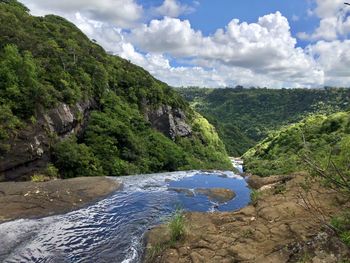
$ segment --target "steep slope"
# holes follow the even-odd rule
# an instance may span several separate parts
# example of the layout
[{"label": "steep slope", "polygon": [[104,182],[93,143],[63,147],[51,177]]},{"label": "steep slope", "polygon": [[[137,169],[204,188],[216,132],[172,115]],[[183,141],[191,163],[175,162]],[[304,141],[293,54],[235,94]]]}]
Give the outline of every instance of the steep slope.
[{"label": "steep slope", "polygon": [[[323,115],[317,115],[311,116],[298,123],[287,126],[269,135],[267,138],[244,154],[245,166],[246,170],[254,174],[264,176],[276,174],[284,174],[309,169],[309,165],[305,165],[305,161],[310,159],[319,165],[322,170],[326,171],[330,169],[330,174],[333,174],[333,180],[337,178],[337,170],[344,170],[343,177],[350,178],[348,166],[350,158],[349,154],[350,144],[350,112],[339,112],[329,116]],[[334,163],[334,167],[331,163]]]},{"label": "steep slope", "polygon": [[254,88],[248,89],[239,88],[214,89],[188,88],[179,89],[179,91],[190,104],[213,123],[224,142],[227,150],[232,155],[241,155],[259,141],[267,136],[270,132],[280,128],[285,125],[297,122],[301,120],[308,115],[318,113],[327,114],[349,109],[350,89],[321,89],[317,90],[301,89],[258,89]]},{"label": "steep slope", "polygon": [[89,39],[71,23],[61,17],[50,15],[43,17],[34,17],[29,14],[28,9],[15,0],[0,0],[0,170],[1,180],[18,180],[39,172],[49,175],[57,175],[57,170],[62,177],[71,177],[83,175],[120,175],[184,169],[230,169],[230,164],[224,146],[218,137],[214,128],[202,117],[191,109],[185,101],[170,87],[154,78],[144,70],[119,57],[109,55],[98,45]]}]

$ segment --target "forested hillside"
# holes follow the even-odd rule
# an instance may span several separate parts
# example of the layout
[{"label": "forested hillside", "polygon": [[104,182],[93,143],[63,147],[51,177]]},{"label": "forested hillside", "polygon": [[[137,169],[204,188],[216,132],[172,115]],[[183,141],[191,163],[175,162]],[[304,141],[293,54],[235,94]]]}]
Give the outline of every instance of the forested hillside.
[{"label": "forested hillside", "polygon": [[238,86],[237,88],[215,89],[189,88],[178,89],[185,99],[191,103],[194,109],[198,111],[213,123],[224,142],[227,150],[229,154],[237,156],[241,155],[258,142],[267,136],[271,132],[285,125],[297,122],[308,116],[316,113],[321,114],[328,114],[349,109],[350,95],[350,89],[344,89],[329,88],[325,89],[276,89],[256,88],[244,89]]},{"label": "forested hillside", "polygon": [[[100,46],[89,39],[73,24],[59,16],[32,17],[25,6],[14,0],[0,0],[0,166],[2,175],[17,169],[22,173],[32,173],[39,169],[44,169],[49,174],[59,174],[64,177],[96,175],[120,175],[182,169],[206,168],[229,169],[230,165],[223,144],[210,124],[190,108],[186,102],[172,88],[157,80],[144,70],[119,57],[108,55]],[[42,163],[32,171],[25,171],[31,164],[43,159],[46,169]]]},{"label": "forested hillside", "polygon": [[306,161],[311,160],[319,166],[321,170],[333,169],[332,175],[336,180],[337,174],[335,169],[344,170],[344,178],[349,178],[350,142],[350,112],[339,112],[329,116],[323,115],[316,115],[308,117],[300,122],[285,127],[271,134],[264,140],[244,154],[245,166],[247,171],[258,175],[265,176],[276,174],[286,174],[298,171],[304,171],[309,169],[311,164]]}]

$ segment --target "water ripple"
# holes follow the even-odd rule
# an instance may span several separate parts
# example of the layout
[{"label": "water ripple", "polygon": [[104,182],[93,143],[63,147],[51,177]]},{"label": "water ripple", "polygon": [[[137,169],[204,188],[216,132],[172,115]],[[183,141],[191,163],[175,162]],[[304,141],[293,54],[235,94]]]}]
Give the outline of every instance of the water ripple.
[{"label": "water ripple", "polygon": [[223,177],[221,172],[213,173],[200,173],[192,170],[191,172],[182,172],[124,177],[117,178],[122,181],[124,186],[123,190],[91,206],[66,214],[34,220],[19,220],[0,224],[0,234],[1,238],[0,251],[0,261],[8,263],[21,262],[66,263],[75,262],[79,263],[90,262],[98,263],[103,262],[119,262],[128,263],[139,262],[142,255],[142,235],[152,226],[159,223],[172,213],[179,204],[187,210],[210,211],[214,207],[213,203],[201,196],[197,196],[190,198],[182,194],[167,190],[169,184],[176,183],[181,184],[188,188],[193,189],[193,183],[199,188],[209,184],[219,188],[221,184],[232,189],[238,194],[234,200],[222,205],[219,209],[226,210],[233,210],[245,206],[249,201],[249,191],[244,180],[229,172]]}]

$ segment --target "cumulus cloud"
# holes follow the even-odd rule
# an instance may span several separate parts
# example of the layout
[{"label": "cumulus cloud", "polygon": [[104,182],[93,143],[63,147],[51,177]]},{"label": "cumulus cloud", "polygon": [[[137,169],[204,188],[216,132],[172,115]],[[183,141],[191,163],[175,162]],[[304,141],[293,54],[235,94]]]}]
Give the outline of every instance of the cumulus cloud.
[{"label": "cumulus cloud", "polygon": [[245,22],[241,23],[236,19],[232,20],[225,29],[218,29],[212,36],[205,36],[199,31],[195,31],[188,20],[183,21],[179,19],[166,17],[161,20],[152,20],[149,24],[134,29],[129,37],[130,40],[142,49],[148,52],[155,53],[166,53],[178,58],[192,58],[192,62],[197,66],[215,68],[219,66],[225,66],[227,74],[227,69],[236,67],[249,70],[253,73],[262,75],[265,74],[274,80],[279,81],[289,81],[294,78],[303,83],[307,83],[311,82],[318,83],[322,80],[322,72],[316,67],[312,58],[304,53],[302,49],[296,47],[296,39],[292,37],[288,20],[279,12],[260,17],[258,22],[249,24]]},{"label": "cumulus cloud", "polygon": [[22,0],[22,2],[28,6],[35,14],[40,15],[51,13],[59,14],[65,16],[71,16],[77,13],[79,13],[90,19],[99,21],[112,23],[114,25],[120,27],[125,27],[127,28],[133,26],[138,20],[142,18],[143,12],[143,8],[141,5],[137,4],[135,0],[61,0],[57,1],[45,0],[38,0],[34,1],[30,0]]},{"label": "cumulus cloud", "polygon": [[338,37],[342,37],[347,36],[350,32],[350,18],[348,14],[350,10],[350,7],[344,5],[344,0],[316,0],[316,8],[311,13],[315,15],[320,18],[320,22],[318,27],[311,33],[302,32],[298,33],[298,38],[305,40],[317,41],[318,40],[325,40],[330,41],[338,39]]},{"label": "cumulus cloud", "polygon": [[181,3],[176,0],[164,0],[163,4],[155,9],[156,13],[162,16],[173,17],[177,17],[183,14],[187,14],[190,13],[194,11],[194,8],[192,7]]},{"label": "cumulus cloud", "polygon": [[325,80],[324,84],[332,86],[332,85],[349,86],[350,80],[350,40],[341,41],[337,40],[330,42],[324,41],[320,41],[313,45],[309,45],[307,48],[307,52],[309,52],[312,56],[316,58],[317,62],[323,69],[325,73]]},{"label": "cumulus cloud", "polygon": [[147,69],[156,77],[174,86],[234,86],[238,84],[247,86],[290,87],[316,87],[326,85],[342,85],[347,86],[350,81],[350,40],[338,40],[339,36],[346,36],[350,31],[350,21],[346,16],[348,9],[337,0],[316,0],[318,6],[309,12],[320,17],[320,26],[312,34],[300,33],[299,37],[306,39],[315,39],[314,43],[303,49],[297,46],[297,40],[292,36],[288,20],[279,12],[263,16],[255,23],[240,22],[237,18],[230,21],[226,27],[217,29],[212,35],[204,35],[201,31],[193,29],[190,21],[176,18],[179,14],[190,11],[177,0],[166,0],[157,9],[158,15],[165,16],[160,19],[152,19],[147,23],[143,22],[150,10],[146,10],[134,0],[69,0],[65,0],[53,2],[48,0],[23,0],[36,15],[43,15],[53,13],[63,16],[74,23],[91,38],[96,39],[105,49]]}]

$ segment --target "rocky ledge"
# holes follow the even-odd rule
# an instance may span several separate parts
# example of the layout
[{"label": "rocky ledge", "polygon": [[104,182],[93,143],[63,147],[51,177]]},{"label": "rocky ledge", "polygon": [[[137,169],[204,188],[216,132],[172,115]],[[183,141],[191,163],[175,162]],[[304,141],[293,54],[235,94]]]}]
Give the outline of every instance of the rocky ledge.
[{"label": "rocky ledge", "polygon": [[[176,243],[171,243],[169,234],[165,225],[154,228],[146,236],[147,245],[146,254],[146,261],[153,262],[174,262],[178,263],[193,262],[223,263],[228,262],[320,262],[335,263],[350,258],[350,250],[338,238],[332,230],[325,225],[331,216],[345,209],[349,209],[350,204],[349,200],[344,200],[338,193],[324,188],[316,181],[308,184],[308,191],[305,191],[305,175],[294,175],[288,178],[284,177],[280,181],[275,178],[259,180],[258,190],[254,200],[254,204],[235,212],[221,213],[187,213],[185,222],[186,232],[184,239]],[[265,185],[270,180],[271,185]],[[172,244],[165,246],[161,244]]]},{"label": "rocky ledge", "polygon": [[73,179],[57,180],[42,183],[28,182],[4,182],[0,183],[0,223],[6,221],[22,218],[35,218],[68,212],[74,210],[101,199],[115,191],[121,188],[121,184],[117,180],[104,177],[82,177]]}]

